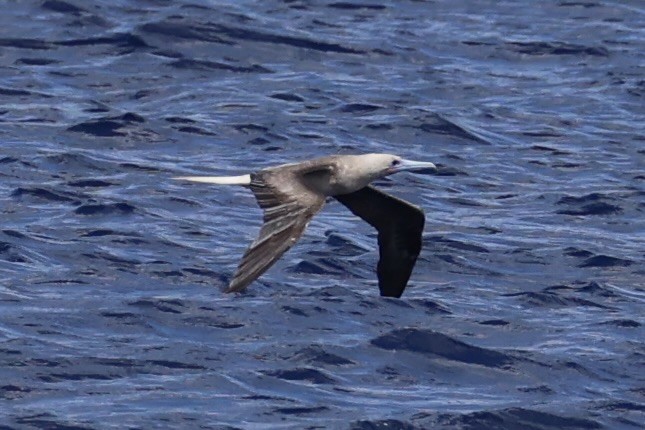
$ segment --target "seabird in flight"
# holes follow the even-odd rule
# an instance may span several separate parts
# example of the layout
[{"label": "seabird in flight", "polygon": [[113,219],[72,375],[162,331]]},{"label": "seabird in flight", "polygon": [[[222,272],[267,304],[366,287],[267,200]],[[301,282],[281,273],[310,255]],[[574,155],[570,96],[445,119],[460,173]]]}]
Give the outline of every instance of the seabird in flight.
[{"label": "seabird in flight", "polygon": [[266,168],[250,174],[224,177],[198,176],[179,177],[175,179],[214,184],[240,185],[250,188],[263,212],[263,223],[257,239],[248,247],[226,292],[238,292],[243,290],[276,262],[300,238],[311,219],[323,206],[327,197],[333,197],[377,230],[380,256],[377,271],[381,296],[400,297],[406,286],[422,245],[422,235],[425,219],[422,209],[410,203],[387,194],[369,185],[374,180],[402,171],[437,171],[433,163],[406,160],[394,155],[384,154],[366,154],[362,155],[336,155]]}]

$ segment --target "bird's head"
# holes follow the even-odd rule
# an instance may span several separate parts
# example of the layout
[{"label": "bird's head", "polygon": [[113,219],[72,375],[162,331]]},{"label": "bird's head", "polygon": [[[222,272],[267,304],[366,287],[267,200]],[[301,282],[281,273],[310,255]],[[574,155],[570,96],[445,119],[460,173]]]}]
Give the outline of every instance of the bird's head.
[{"label": "bird's head", "polygon": [[365,170],[369,171],[370,175],[375,179],[387,176],[396,173],[404,171],[415,171],[421,173],[435,173],[437,169],[434,163],[408,160],[398,156],[389,154],[368,154],[360,156]]}]

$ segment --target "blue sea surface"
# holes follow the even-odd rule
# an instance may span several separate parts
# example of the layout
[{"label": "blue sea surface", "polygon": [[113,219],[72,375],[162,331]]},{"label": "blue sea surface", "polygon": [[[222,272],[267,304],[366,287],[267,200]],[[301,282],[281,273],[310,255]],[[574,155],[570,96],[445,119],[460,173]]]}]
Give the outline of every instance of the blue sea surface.
[{"label": "blue sea surface", "polygon": [[[28,0],[3,2],[0,17],[0,429],[264,429],[639,429],[645,424],[645,3],[633,1],[338,0],[132,1]],[[326,155],[384,152],[438,164],[438,175],[399,174],[376,182],[377,187],[424,208],[426,215],[423,249],[402,299],[379,297],[375,270],[378,254],[375,230],[333,200],[314,218],[300,242],[243,294],[223,294],[245,249],[260,229],[261,213],[249,189],[172,181],[178,175],[240,175],[273,165]]]}]

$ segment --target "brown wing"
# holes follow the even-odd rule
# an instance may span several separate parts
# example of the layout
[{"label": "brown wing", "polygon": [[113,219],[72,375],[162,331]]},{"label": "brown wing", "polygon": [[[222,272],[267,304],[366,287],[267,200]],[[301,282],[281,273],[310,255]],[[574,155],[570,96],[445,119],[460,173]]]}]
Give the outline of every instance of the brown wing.
[{"label": "brown wing", "polygon": [[278,172],[261,172],[252,175],[250,187],[254,194],[259,205],[264,210],[263,223],[258,237],[247,249],[233,279],[226,292],[236,292],[244,289],[273,265],[299,239],[311,218],[321,209],[325,201],[325,197],[303,187],[293,169],[285,169]]},{"label": "brown wing", "polygon": [[353,193],[333,196],[355,214],[377,229],[380,257],[377,268],[380,292],[382,296],[400,297],[406,286],[422,246],[422,234],[425,221],[425,216],[421,209],[409,203],[382,192],[369,185]]}]

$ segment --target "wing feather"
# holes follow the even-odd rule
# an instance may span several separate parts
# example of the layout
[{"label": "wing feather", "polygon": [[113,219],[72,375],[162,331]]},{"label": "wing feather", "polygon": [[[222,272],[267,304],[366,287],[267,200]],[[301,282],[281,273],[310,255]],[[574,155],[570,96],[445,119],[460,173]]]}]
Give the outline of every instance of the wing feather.
[{"label": "wing feather", "polygon": [[[285,183],[281,181],[271,181],[271,176],[253,175],[250,187],[254,194],[259,205],[263,210],[263,225],[257,238],[246,250],[227,292],[236,292],[244,289],[267,270],[288,250],[294,245],[301,236],[310,220],[324,206],[324,197],[304,188],[291,189],[287,192],[279,187]],[[292,181],[289,187],[293,187],[298,182]]]},{"label": "wing feather", "polygon": [[360,217],[377,229],[380,256],[377,268],[380,292],[382,296],[400,297],[406,286],[422,246],[422,235],[425,219],[423,211],[416,206],[380,191],[373,187],[367,186],[355,192],[334,197],[347,207],[356,215]]}]

